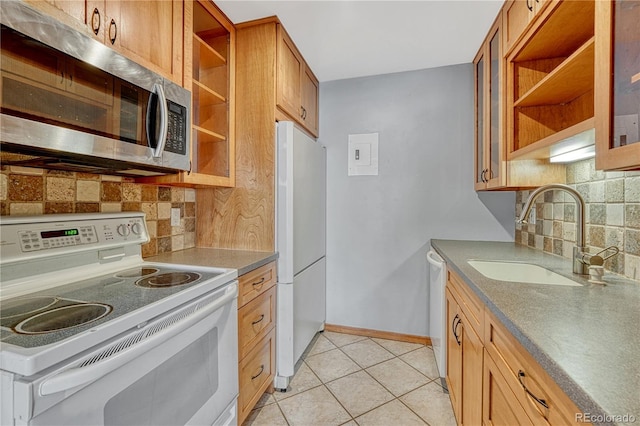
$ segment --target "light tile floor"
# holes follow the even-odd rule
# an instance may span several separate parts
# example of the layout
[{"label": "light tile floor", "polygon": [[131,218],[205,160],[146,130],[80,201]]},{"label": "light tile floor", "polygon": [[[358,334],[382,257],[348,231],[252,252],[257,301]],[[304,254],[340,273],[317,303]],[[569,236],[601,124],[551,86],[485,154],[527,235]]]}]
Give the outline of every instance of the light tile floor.
[{"label": "light tile floor", "polygon": [[443,391],[431,347],[418,344],[328,332],[319,333],[307,350],[287,392],[265,393],[244,424],[255,426],[303,425],[307,426],[370,425],[419,425],[444,426],[456,424],[448,394]]}]

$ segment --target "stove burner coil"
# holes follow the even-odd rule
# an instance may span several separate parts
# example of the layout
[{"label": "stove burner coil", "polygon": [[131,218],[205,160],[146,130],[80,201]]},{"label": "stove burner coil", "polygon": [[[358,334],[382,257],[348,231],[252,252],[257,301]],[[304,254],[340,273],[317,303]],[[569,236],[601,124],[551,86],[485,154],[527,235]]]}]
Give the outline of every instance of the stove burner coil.
[{"label": "stove burner coil", "polygon": [[163,288],[184,285],[200,279],[201,275],[197,273],[189,272],[170,272],[161,274],[143,278],[135,282],[135,284],[141,287],[150,288]]},{"label": "stove burner coil", "polygon": [[115,274],[114,276],[120,278],[135,278],[144,277],[156,273],[160,270],[158,268],[150,267],[140,267],[138,268],[130,269]]},{"label": "stove burner coil", "polygon": [[24,297],[7,300],[0,305],[0,319],[8,319],[14,317],[24,316],[44,310],[54,305],[60,299],[50,296],[37,296],[33,297]]},{"label": "stove burner coil", "polygon": [[30,335],[50,333],[93,322],[109,314],[113,308],[109,305],[97,303],[85,303],[79,304],[69,305],[53,309],[34,315],[18,323],[14,328],[15,333]]}]

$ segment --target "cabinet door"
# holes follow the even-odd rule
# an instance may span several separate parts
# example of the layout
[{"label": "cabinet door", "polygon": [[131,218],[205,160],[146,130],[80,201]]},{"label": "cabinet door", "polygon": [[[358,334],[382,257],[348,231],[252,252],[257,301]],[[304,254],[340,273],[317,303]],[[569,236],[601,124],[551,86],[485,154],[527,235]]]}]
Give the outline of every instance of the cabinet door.
[{"label": "cabinet door", "polygon": [[486,188],[485,176],[487,172],[485,165],[485,131],[484,127],[485,121],[484,117],[485,105],[485,51],[484,46],[474,60],[475,102],[475,169],[474,186],[476,190],[481,190]]},{"label": "cabinet door", "polygon": [[511,0],[506,2],[503,8],[504,26],[504,36],[505,52],[510,50],[510,49],[520,37],[535,14],[536,0]]},{"label": "cabinet door", "polygon": [[44,0],[48,3],[72,17],[80,22],[85,23],[86,19],[85,9],[86,5],[84,0]]},{"label": "cabinet door", "polygon": [[463,425],[478,425],[482,423],[482,379],[483,357],[483,342],[473,329],[465,315],[460,312],[460,324],[458,330],[462,344],[462,408],[460,421],[459,423]]},{"label": "cabinet door", "polygon": [[278,25],[279,39],[278,43],[277,54],[278,67],[277,68],[277,105],[290,115],[298,120],[302,117],[301,94],[301,80],[303,73],[303,61],[296,48],[284,30]]},{"label": "cabinet door", "polygon": [[314,136],[318,136],[319,117],[318,116],[318,81],[309,68],[305,66],[302,78],[301,96],[302,102],[302,119],[305,126]]},{"label": "cabinet door", "polygon": [[113,47],[132,59],[164,75],[182,85],[183,2],[178,0],[164,1],[112,1],[106,2],[105,44]]},{"label": "cabinet door", "polygon": [[482,388],[483,411],[482,409],[483,424],[489,426],[533,425],[531,421],[511,390],[509,386],[497,367],[489,355],[485,353],[484,360],[484,382]]},{"label": "cabinet door", "polygon": [[460,314],[458,305],[448,289],[446,289],[446,311],[447,349],[446,354],[447,366],[446,379],[453,410],[458,423],[461,423],[462,401],[462,343],[459,336],[459,330]]},{"label": "cabinet door", "polygon": [[486,115],[488,128],[488,139],[486,145],[488,152],[487,158],[488,166],[488,171],[485,176],[485,180],[488,180],[488,187],[496,187],[501,185],[502,166],[504,154],[503,152],[502,121],[502,117],[503,95],[502,91],[503,59],[502,55],[499,20],[498,24],[493,27],[490,33],[487,58],[490,61],[486,64],[488,73],[486,81],[488,92],[486,96],[488,110]]},{"label": "cabinet door", "polygon": [[637,1],[626,0],[618,1],[596,1],[596,10],[595,94],[596,100],[596,168],[605,170],[640,169],[640,25],[640,7]]}]

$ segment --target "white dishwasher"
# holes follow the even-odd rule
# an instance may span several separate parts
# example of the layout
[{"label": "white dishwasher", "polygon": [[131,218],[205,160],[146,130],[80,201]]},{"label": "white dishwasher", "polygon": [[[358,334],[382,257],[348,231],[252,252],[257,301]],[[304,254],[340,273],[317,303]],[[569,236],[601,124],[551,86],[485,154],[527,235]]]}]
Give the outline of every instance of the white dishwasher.
[{"label": "white dishwasher", "polygon": [[429,264],[429,300],[429,334],[432,344],[437,366],[440,376],[442,386],[447,389],[445,378],[446,374],[446,335],[445,331],[446,315],[445,288],[447,277],[446,263],[432,247],[427,254],[427,260]]}]

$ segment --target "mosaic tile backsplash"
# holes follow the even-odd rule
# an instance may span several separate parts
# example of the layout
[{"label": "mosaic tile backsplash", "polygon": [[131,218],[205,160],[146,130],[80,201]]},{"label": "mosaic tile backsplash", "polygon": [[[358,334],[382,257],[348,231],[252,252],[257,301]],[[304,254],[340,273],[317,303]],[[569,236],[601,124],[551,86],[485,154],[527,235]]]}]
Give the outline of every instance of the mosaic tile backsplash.
[{"label": "mosaic tile backsplash", "polygon": [[[567,165],[567,184],[576,189],[584,198],[586,205],[585,213],[586,225],[585,229],[586,245],[591,253],[596,253],[607,247],[617,246],[621,252],[604,262],[605,269],[632,279],[640,280],[640,172],[604,172],[595,170],[595,161],[591,159]],[[571,196],[560,191],[546,192],[537,198],[535,209],[536,222],[522,225],[516,224],[515,241],[546,252],[571,258],[576,239],[575,204]],[[516,192],[516,216],[519,216],[530,192],[525,190]]]},{"label": "mosaic tile backsplash", "polygon": [[[195,189],[168,187],[163,187],[135,183],[133,179],[114,176],[19,167],[13,166],[3,166],[0,175],[0,214],[5,215],[36,215],[41,214],[140,211],[145,212],[151,241],[142,247],[143,257],[195,247],[196,205]],[[180,226],[171,226],[170,222],[171,208],[180,208],[181,214]]]}]

